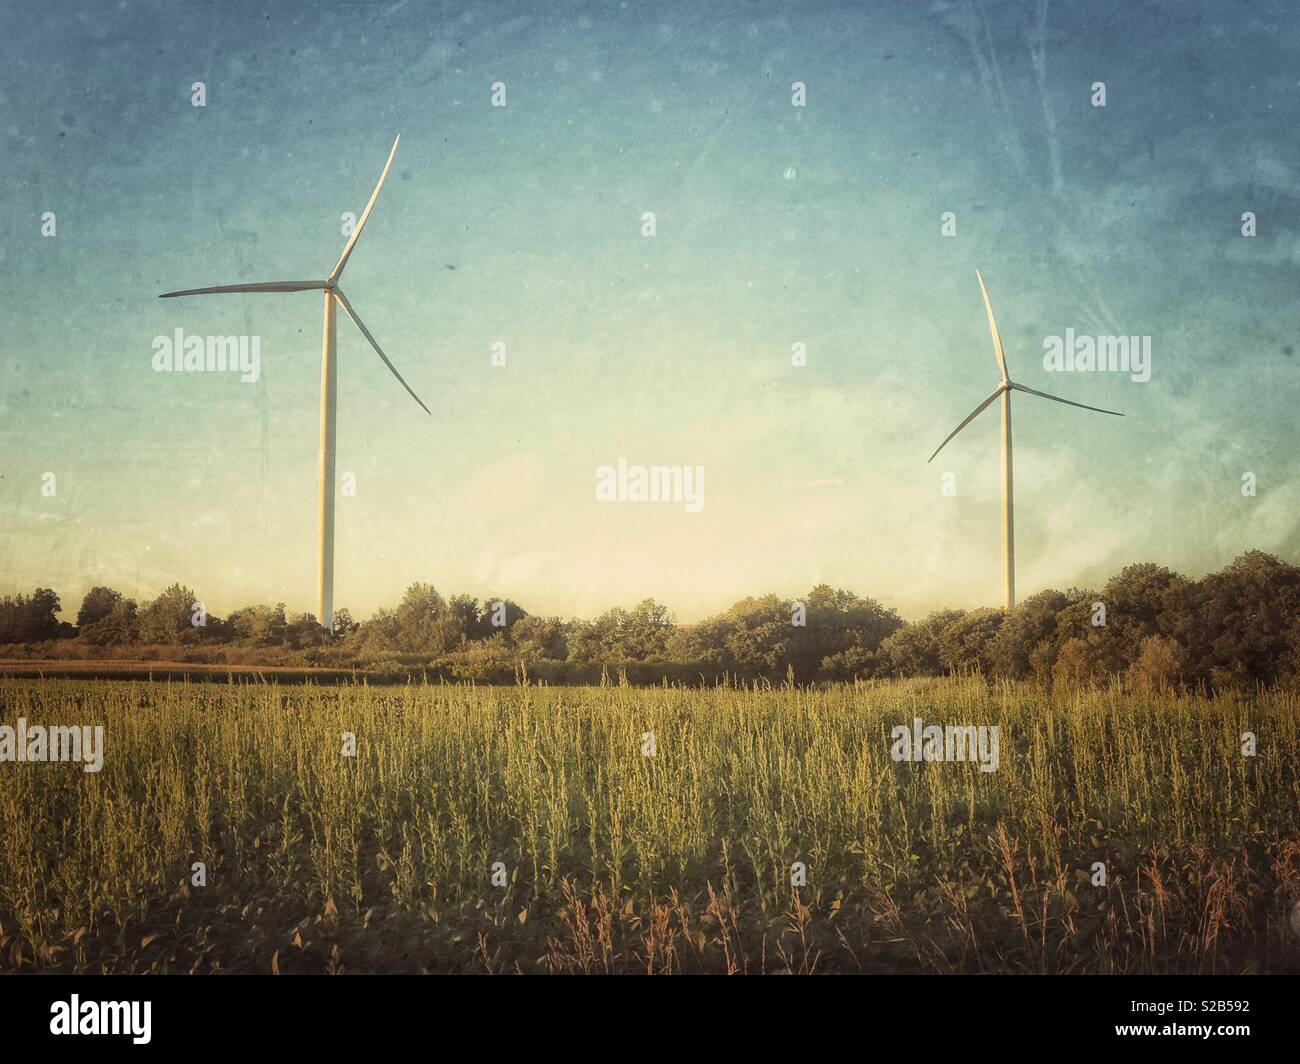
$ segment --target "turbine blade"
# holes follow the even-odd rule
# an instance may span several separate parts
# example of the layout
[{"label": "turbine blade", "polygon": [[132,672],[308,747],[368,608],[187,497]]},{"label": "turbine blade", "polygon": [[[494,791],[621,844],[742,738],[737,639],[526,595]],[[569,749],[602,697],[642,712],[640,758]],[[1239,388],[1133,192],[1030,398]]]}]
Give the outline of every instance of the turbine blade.
[{"label": "turbine blade", "polygon": [[388,174],[400,140],[400,134],[395,140],[378,182],[362,214],[330,276],[331,280],[337,280],[341,274],[375,204],[379,194]]},{"label": "turbine blade", "polygon": [[982,275],[977,268],[977,276],[987,314],[988,322],[994,346],[996,360],[999,366],[1003,382],[1005,383],[1010,381],[1002,342],[989,297]]},{"label": "turbine blade", "polygon": [[1057,397],[1025,386],[1017,383],[1010,383],[1011,388],[1047,399],[1089,410],[1120,416],[1125,416],[1123,413],[1090,406]]},{"label": "turbine blade", "polygon": [[324,289],[327,284],[323,281],[280,281],[276,282],[254,283],[209,287],[163,293],[159,298],[168,298],[204,294],[233,293],[260,293],[293,292],[320,289]]},{"label": "turbine blade", "polygon": [[402,377],[384,353],[373,336],[364,324],[341,291],[336,289],[334,295],[339,300],[346,312],[369,342],[384,363],[415,401],[425,410],[426,414],[431,414],[428,408]]},{"label": "turbine blade", "polygon": [[968,424],[1004,392],[1008,386],[1002,385],[968,415],[939,446],[927,461],[927,465],[943,448],[953,438]]}]

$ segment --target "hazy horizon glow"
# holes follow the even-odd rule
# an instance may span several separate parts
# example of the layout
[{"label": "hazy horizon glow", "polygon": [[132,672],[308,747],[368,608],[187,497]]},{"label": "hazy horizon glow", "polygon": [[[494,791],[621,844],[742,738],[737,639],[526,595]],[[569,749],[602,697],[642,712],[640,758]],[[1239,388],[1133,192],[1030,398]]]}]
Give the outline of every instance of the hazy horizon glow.
[{"label": "hazy horizon glow", "polygon": [[[361,211],[395,135],[403,137],[391,177],[343,278],[349,299],[434,416],[425,416],[340,315],[338,472],[356,475],[356,496],[338,498],[335,603],[364,618],[421,579],[445,592],[510,597],[533,613],[586,616],[653,596],[690,623],[752,593],[796,596],[823,582],[871,596],[913,618],[940,606],[997,605],[1001,589],[996,407],[925,464],[934,447],[998,382],[974,270],[984,270],[1014,377],[1028,386],[1128,415],[1113,419],[1019,395],[1014,400],[1018,591],[1098,585],[1129,562],[1154,560],[1196,577],[1250,548],[1300,556],[1294,289],[1300,258],[1300,83],[1293,69],[1300,24],[1285,4],[883,4],[805,13],[785,5],[525,6],[149,4],[0,5],[0,207],[7,224],[0,262],[8,313],[0,344],[0,594],[55,587],[68,617],[95,583],[147,600],[175,580],[192,586],[213,614],[264,601],[314,613],[321,300],[319,293],[159,301],[159,292],[210,284],[325,276],[342,249],[341,213]],[[704,508],[598,503],[596,468],[619,461],[705,467]],[[1066,332],[1151,336],[1152,379],[1043,370],[1044,337]],[[153,372],[153,338],[180,329],[188,334],[260,336],[261,377]],[[807,107],[791,107],[791,82],[807,84]],[[206,82],[207,107],[190,106],[192,82]],[[940,236],[942,212],[956,212],[957,236]],[[1106,82],[1107,107],[1090,106],[1093,82]],[[1244,211],[1257,213],[1258,236],[1240,235]],[[57,237],[40,235],[44,211],[56,212]],[[507,107],[489,106],[496,81],[507,84]],[[1241,496],[1242,473],[1257,475],[1258,496]],[[808,366],[791,366],[793,343],[807,344]],[[640,235],[644,211],[656,213],[656,236]],[[57,496],[42,496],[42,473],[57,475]],[[494,342],[506,343],[507,366],[491,365]]]}]

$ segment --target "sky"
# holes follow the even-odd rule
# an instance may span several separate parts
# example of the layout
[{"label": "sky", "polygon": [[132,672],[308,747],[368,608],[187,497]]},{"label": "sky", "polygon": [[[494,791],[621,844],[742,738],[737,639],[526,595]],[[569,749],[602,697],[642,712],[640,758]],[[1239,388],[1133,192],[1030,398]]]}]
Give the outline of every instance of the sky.
[{"label": "sky", "polygon": [[[179,580],[218,615],[258,601],[315,612],[321,303],[319,292],[158,300],[158,293],[195,286],[325,276],[342,250],[344,212],[360,213],[399,132],[394,168],[343,277],[343,290],[432,415],[414,404],[345,317],[338,322],[338,475],[353,474],[356,495],[338,498],[335,603],[364,618],[418,580],[483,598],[507,595],[534,613],[586,616],[653,596],[690,623],[750,594],[798,595],[823,582],[876,598],[914,619],[933,609],[1001,602],[999,416],[994,405],[927,464],[931,451],[999,382],[975,271],[986,279],[1014,378],[1038,390],[1126,414],[1121,420],[1018,394],[1013,402],[1018,592],[1099,585],[1129,562],[1156,561],[1196,577],[1255,547],[1300,561],[1295,282],[1300,261],[1299,14],[1289,3],[430,4],[52,3],[0,3],[0,282],[0,595],[53,586],[72,616],[86,588],[105,583],[143,601]],[[618,463],[704,467],[704,506],[597,501],[596,469]],[[154,337],[185,334],[259,336],[262,375],[155,372]],[[1151,337],[1151,377],[1046,370],[1043,342],[1066,333]]]}]

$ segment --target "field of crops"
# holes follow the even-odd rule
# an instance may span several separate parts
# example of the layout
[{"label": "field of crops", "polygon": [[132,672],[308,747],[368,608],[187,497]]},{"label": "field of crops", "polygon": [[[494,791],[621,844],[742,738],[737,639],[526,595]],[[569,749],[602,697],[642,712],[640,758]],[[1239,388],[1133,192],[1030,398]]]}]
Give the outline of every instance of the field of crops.
[{"label": "field of crops", "polygon": [[[0,723],[105,725],[103,771],[87,774],[80,765],[0,762],[0,971],[151,972],[1297,972],[1300,965],[1300,695],[1281,691],[1208,697],[1100,692],[1064,695],[973,680],[918,681],[827,690],[597,687],[344,686],[0,679]],[[937,724],[999,725],[1002,744],[997,772],[969,763],[892,761],[890,729],[918,718]],[[1242,756],[1242,732],[1256,735],[1257,756]],[[806,866],[806,886],[791,886],[794,863]]]}]

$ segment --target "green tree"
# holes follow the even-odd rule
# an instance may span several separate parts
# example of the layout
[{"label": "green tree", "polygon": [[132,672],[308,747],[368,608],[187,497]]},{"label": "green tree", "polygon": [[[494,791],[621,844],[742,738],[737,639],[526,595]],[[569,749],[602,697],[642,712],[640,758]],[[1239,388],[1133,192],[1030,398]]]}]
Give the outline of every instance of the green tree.
[{"label": "green tree", "polygon": [[19,595],[0,599],[0,643],[26,643],[57,639],[60,635],[60,623],[56,617],[61,609],[59,597],[52,589],[38,588],[29,596]]},{"label": "green tree", "polygon": [[415,582],[410,585],[395,612],[396,631],[396,646],[391,648],[407,653],[433,657],[451,650],[469,635],[465,616],[448,610],[447,603],[430,583]]},{"label": "green tree", "polygon": [[[1053,646],[1057,632],[1057,614],[1069,604],[1068,596],[1057,590],[1049,589],[1026,598],[1007,615],[997,633],[988,643],[987,652],[990,665],[995,675],[1015,679],[1026,678],[1036,671],[1030,660],[1031,656],[1041,644],[1046,643],[1049,649]],[[1050,664],[1042,661],[1040,654],[1040,668],[1050,668]]]},{"label": "green tree", "polygon": [[444,613],[463,629],[467,636],[472,639],[485,638],[491,635],[494,629],[484,629],[478,601],[474,596],[462,595],[452,595],[447,601]]},{"label": "green tree", "polygon": [[619,607],[614,607],[589,622],[578,621],[573,625],[568,641],[569,660],[579,664],[593,664],[612,663],[617,661],[620,633],[626,623],[627,611]]},{"label": "green tree", "polygon": [[1190,583],[1185,578],[1169,569],[1154,563],[1141,563],[1128,566],[1108,582],[1099,597],[1107,609],[1104,633],[1108,644],[1107,657],[1111,668],[1132,665],[1141,654],[1144,641],[1151,636],[1170,635],[1170,606]]},{"label": "green tree", "polygon": [[1290,654],[1296,617],[1300,614],[1300,569],[1262,551],[1250,551],[1237,558],[1230,566],[1191,585],[1171,589],[1165,625],[1176,640],[1187,650],[1187,666],[1193,679],[1209,680],[1217,686],[1234,686],[1248,681],[1271,682],[1284,675]]},{"label": "green tree", "polygon": [[446,658],[453,676],[459,679],[490,680],[507,678],[514,673],[518,659],[516,651],[510,644],[506,633],[499,631],[491,638],[468,641]]},{"label": "green tree", "polygon": [[137,641],[139,637],[137,610],[137,605],[134,600],[119,598],[107,614],[92,622],[80,625],[78,638],[93,645],[100,646],[111,646],[126,645]]},{"label": "green tree", "polygon": [[1126,678],[1135,690],[1151,692],[1161,692],[1179,684],[1182,668],[1183,650],[1173,639],[1156,635],[1151,635],[1143,639],[1137,660],[1127,670]]},{"label": "green tree", "polygon": [[675,627],[675,620],[667,607],[648,597],[626,614],[623,625],[618,634],[618,648],[622,661],[657,661],[664,659],[667,643]]},{"label": "green tree", "polygon": [[815,676],[818,681],[833,682],[850,682],[857,679],[879,678],[888,675],[891,670],[891,664],[888,654],[881,650],[873,650],[862,647],[851,647],[838,653],[824,657]]},{"label": "green tree", "polygon": [[528,664],[543,660],[564,661],[567,655],[566,628],[564,622],[555,617],[523,616],[509,628],[509,638],[516,650],[517,657]]},{"label": "green tree", "polygon": [[152,601],[139,611],[139,636],[145,643],[170,645],[195,643],[200,640],[199,627],[192,624],[197,599],[192,589],[178,584],[173,584]]},{"label": "green tree", "polygon": [[936,676],[945,673],[945,665],[941,657],[941,635],[951,625],[964,617],[966,612],[959,610],[940,610],[932,613],[921,621],[901,627],[882,642],[881,649],[888,658],[892,671],[899,676]]},{"label": "green tree", "polygon": [[[307,612],[290,615],[285,620],[283,631],[283,638],[286,645],[294,649],[304,649],[322,646],[328,642],[329,636],[314,614]],[[283,612],[283,604],[279,604],[279,608]]]},{"label": "green tree", "polygon": [[813,588],[802,600],[805,625],[796,627],[791,619],[790,660],[798,682],[808,682],[829,658],[837,657],[840,669],[852,662],[855,668],[865,667],[866,662],[876,660],[874,654],[884,640],[902,627],[903,621],[893,610],[887,609],[875,600],[862,598],[851,592],[822,584]]},{"label": "green tree", "polygon": [[1057,653],[1051,669],[1052,687],[1063,690],[1084,690],[1103,684],[1107,676],[1106,662],[1097,641],[1092,642],[1078,637],[1071,637],[1064,642]]},{"label": "green tree", "polygon": [[725,662],[732,671],[749,676],[765,676],[774,680],[783,677],[792,659],[791,651],[796,630],[792,623],[793,604],[772,593],[758,598],[749,597],[734,604],[725,615]]},{"label": "green tree", "polygon": [[288,625],[285,603],[278,603],[273,606],[258,605],[241,608],[229,616],[228,623],[233,629],[237,639],[247,644],[257,646],[279,646],[286,642]]},{"label": "green tree", "polygon": [[93,624],[108,617],[115,607],[123,601],[123,595],[114,589],[103,586],[91,587],[84,597],[78,612],[76,622],[78,628]]},{"label": "green tree", "polygon": [[1000,629],[1005,616],[1004,611],[994,608],[981,608],[962,614],[943,626],[938,635],[938,661],[950,674],[969,673],[991,674],[992,668],[988,653],[989,645]]},{"label": "green tree", "polygon": [[[515,602],[503,596],[490,596],[484,600],[481,611],[476,608],[468,611],[466,615],[467,630],[473,632],[473,638],[490,639],[499,634],[508,633],[518,621],[527,616],[526,611]],[[469,603],[477,605],[473,599],[467,599]],[[453,604],[458,600],[452,599]]]}]

